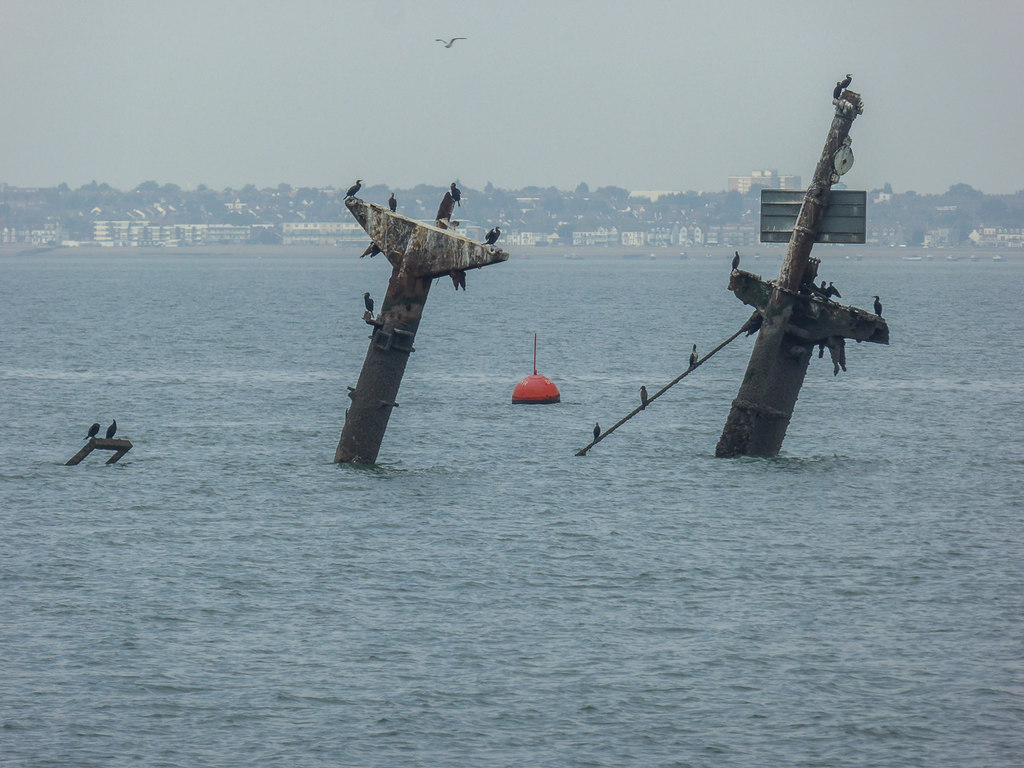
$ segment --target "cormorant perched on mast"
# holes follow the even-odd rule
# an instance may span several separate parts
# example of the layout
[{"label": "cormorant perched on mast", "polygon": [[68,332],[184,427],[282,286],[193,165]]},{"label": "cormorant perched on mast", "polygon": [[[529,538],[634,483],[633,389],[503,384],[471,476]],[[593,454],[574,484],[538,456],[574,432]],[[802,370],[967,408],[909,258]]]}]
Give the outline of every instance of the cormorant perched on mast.
[{"label": "cormorant perched on mast", "polygon": [[697,352],[696,345],[694,342],[691,353],[689,357],[689,364],[691,368],[695,366],[699,359]]},{"label": "cormorant perched on mast", "polygon": [[461,207],[461,192],[457,187],[455,182],[452,182],[450,186],[451,195],[454,201]]},{"label": "cormorant perched on mast", "polygon": [[740,262],[740,256],[737,250],[734,257],[732,261],[732,269],[733,271],[737,270]]},{"label": "cormorant perched on mast", "polygon": [[489,245],[493,245],[496,241],[500,235],[500,229],[497,225],[486,234],[485,240],[485,244]]},{"label": "cormorant perched on mast", "polygon": [[116,419],[114,419],[108,427],[106,431],[106,439],[112,439],[116,432],[117,428]]},{"label": "cormorant perched on mast", "polygon": [[831,298],[833,296],[840,298],[842,298],[841,294],[831,281],[829,282],[828,287],[825,289],[827,298]]},{"label": "cormorant perched on mast", "polygon": [[875,314],[879,317],[882,317],[882,305],[880,301],[879,296],[875,295],[874,298],[874,304],[873,306]]},{"label": "cormorant perched on mast", "polygon": [[101,426],[99,422],[95,423],[89,428],[87,437],[84,439],[88,440],[96,436],[100,429]]},{"label": "cormorant perched on mast", "polygon": [[346,193],[346,199],[355,196],[360,189],[362,180],[361,179],[357,179],[356,183],[349,188]]},{"label": "cormorant perched on mast", "polygon": [[395,212],[397,207],[397,201],[393,192],[392,192],[388,200],[388,204],[391,212]]},{"label": "cormorant perched on mast", "polygon": [[839,99],[843,90],[847,88],[851,84],[852,78],[852,74],[847,74],[845,78],[841,81],[838,81],[833,92],[833,99]]},{"label": "cormorant perched on mast", "polygon": [[363,296],[364,300],[364,304],[367,311],[372,315],[374,307],[374,303],[368,292],[364,292]]},{"label": "cormorant perched on mast", "polygon": [[646,388],[643,384],[640,388],[640,396],[642,405],[642,409],[645,409],[649,399],[648,394]]}]

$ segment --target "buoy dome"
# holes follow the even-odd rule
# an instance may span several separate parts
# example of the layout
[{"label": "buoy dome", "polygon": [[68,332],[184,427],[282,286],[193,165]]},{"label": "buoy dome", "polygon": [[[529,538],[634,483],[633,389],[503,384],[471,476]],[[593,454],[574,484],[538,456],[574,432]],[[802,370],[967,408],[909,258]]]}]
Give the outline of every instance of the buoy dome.
[{"label": "buoy dome", "polygon": [[560,402],[560,394],[558,388],[548,377],[534,373],[521,380],[514,389],[512,396],[512,403],[534,403],[543,404]]}]

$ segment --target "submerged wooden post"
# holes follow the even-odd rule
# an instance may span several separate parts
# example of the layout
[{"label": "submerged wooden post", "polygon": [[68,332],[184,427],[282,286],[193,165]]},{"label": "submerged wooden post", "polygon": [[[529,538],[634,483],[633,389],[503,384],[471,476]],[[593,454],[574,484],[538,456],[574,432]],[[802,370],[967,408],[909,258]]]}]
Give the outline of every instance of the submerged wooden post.
[{"label": "submerged wooden post", "polygon": [[77,465],[94,450],[106,450],[115,451],[114,455],[109,458],[105,463],[110,464],[115,463],[127,453],[133,446],[129,440],[125,439],[113,439],[93,437],[86,444],[76,455],[66,462],[65,466],[70,466]]},{"label": "submerged wooden post", "polygon": [[[753,275],[734,270],[729,285],[743,301],[761,309],[763,321],[742,383],[716,448],[718,457],[777,455],[783,442],[814,346],[821,343],[840,350],[844,338],[888,343],[888,328],[880,317],[801,293],[818,225],[827,207],[831,186],[853,161],[848,149],[848,136],[853,120],[863,111],[860,95],[846,89],[835,101],[835,115],[811,184],[805,195],[777,281],[768,284]],[[845,355],[840,356],[845,368]]]},{"label": "submerged wooden post", "polygon": [[354,198],[346,199],[346,206],[393,266],[387,291],[376,319],[367,313],[364,319],[373,328],[365,360],[355,388],[349,388],[350,405],[334,459],[335,463],[371,464],[375,462],[393,409],[399,405],[396,400],[432,280],[441,276],[457,277],[464,281],[464,271],[508,260],[508,252],[473,241],[449,230],[452,203],[446,205],[450,195],[446,194],[435,226],[425,225],[395,213],[383,207]]}]

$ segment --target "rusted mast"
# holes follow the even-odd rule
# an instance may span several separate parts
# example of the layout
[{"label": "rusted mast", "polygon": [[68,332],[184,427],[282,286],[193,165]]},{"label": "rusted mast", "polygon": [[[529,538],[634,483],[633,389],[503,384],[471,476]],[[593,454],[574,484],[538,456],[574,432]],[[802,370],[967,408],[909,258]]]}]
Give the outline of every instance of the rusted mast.
[{"label": "rusted mast", "polygon": [[827,206],[831,186],[839,177],[836,168],[837,152],[846,145],[852,122],[863,111],[860,95],[846,89],[835,102],[835,115],[811,184],[805,195],[778,279],[763,312],[763,322],[752,352],[744,378],[716,448],[716,456],[776,456],[781,448],[814,346],[806,337],[794,335],[792,325],[794,308],[816,234],[816,228]]},{"label": "rusted mast", "polygon": [[397,396],[433,278],[508,260],[508,254],[500,249],[481,244],[447,230],[451,211],[444,215],[445,202],[438,214],[437,227],[425,225],[358,198],[349,198],[345,204],[392,264],[392,275],[378,316],[374,319],[368,311],[364,318],[373,329],[365,360],[355,388],[349,388],[350,405],[334,459],[335,463],[375,463]]}]

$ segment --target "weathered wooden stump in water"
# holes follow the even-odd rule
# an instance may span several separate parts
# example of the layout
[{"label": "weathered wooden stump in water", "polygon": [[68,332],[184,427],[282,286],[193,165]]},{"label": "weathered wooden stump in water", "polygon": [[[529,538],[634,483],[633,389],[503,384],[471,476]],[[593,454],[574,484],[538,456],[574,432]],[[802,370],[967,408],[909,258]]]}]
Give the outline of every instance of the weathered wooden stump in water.
[{"label": "weathered wooden stump in water", "polygon": [[430,287],[432,279],[508,260],[508,252],[482,244],[448,230],[451,213],[450,192],[438,212],[438,226],[425,225],[392,212],[386,208],[354,198],[346,199],[346,206],[392,265],[392,275],[378,316],[368,322],[373,328],[368,350],[356,387],[349,390],[351,401],[334,459],[335,463],[373,464],[376,460],[392,410],[399,405],[396,400]]},{"label": "weathered wooden stump in water", "polygon": [[112,439],[92,437],[80,451],[65,464],[67,466],[77,465],[94,450],[104,450],[115,451],[114,455],[107,460],[105,464],[111,464],[115,463],[127,453],[133,446],[129,440],[125,439]]},{"label": "weathered wooden stump in water", "polygon": [[716,456],[774,456],[780,451],[815,344],[829,347],[835,367],[845,369],[845,338],[888,344],[888,325],[878,316],[801,293],[801,286],[808,287],[808,265],[818,226],[828,206],[831,186],[852,164],[848,135],[854,118],[862,112],[861,96],[847,89],[835,101],[835,115],[811,184],[804,197],[778,279],[768,283],[751,274],[734,269],[729,287],[746,303],[758,308],[764,318],[742,383],[716,449]]}]

